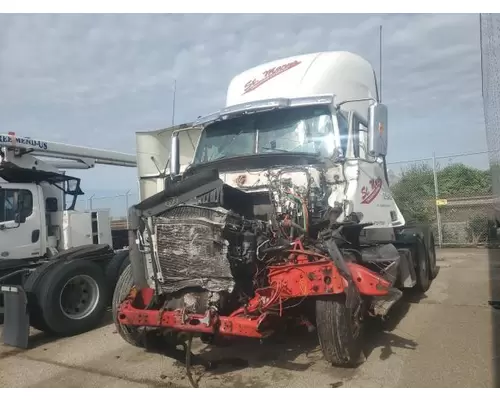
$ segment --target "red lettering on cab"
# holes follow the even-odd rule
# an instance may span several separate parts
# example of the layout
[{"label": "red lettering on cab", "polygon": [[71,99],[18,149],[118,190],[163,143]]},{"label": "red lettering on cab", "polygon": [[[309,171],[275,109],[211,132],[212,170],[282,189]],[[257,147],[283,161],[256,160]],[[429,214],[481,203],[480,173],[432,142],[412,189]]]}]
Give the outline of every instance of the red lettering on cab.
[{"label": "red lettering on cab", "polygon": [[263,72],[263,76],[259,79],[255,78],[248,81],[245,85],[243,95],[254,90],[270,80],[281,74],[286,71],[287,71],[301,63],[301,61],[296,60],[280,66],[271,68]]}]

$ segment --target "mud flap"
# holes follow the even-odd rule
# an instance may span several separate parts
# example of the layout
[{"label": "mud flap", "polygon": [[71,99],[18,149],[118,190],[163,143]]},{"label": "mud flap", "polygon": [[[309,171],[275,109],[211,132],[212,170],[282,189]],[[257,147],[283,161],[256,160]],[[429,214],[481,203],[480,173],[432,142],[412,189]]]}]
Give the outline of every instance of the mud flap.
[{"label": "mud flap", "polygon": [[28,348],[30,326],[29,319],[29,314],[27,306],[27,294],[21,286],[11,285],[1,285],[0,290],[4,297],[4,322],[2,336],[2,340],[4,344],[11,346],[25,349]]}]

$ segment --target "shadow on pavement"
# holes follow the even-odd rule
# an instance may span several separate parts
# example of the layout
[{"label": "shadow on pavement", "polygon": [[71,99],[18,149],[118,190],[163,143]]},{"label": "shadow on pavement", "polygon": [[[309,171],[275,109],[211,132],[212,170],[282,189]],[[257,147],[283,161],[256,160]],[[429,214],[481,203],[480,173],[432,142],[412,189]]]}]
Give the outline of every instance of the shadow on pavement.
[{"label": "shadow on pavement", "polygon": [[[203,345],[194,350],[191,359],[191,365],[197,369],[198,381],[207,375],[217,376],[250,368],[254,370],[258,368],[270,367],[290,371],[306,371],[314,365],[323,363],[325,369],[333,368],[324,361],[317,337],[316,332],[311,333],[301,326],[273,336],[262,343],[254,339],[236,338],[229,341],[223,340],[213,345]],[[364,354],[368,360],[375,349],[381,349],[380,359],[385,360],[395,353],[395,348],[414,349],[419,345],[414,341],[400,336],[394,332],[400,322],[407,314],[413,304],[421,301],[425,296],[417,296],[406,292],[402,300],[395,304],[388,317],[385,321],[373,318],[366,321]],[[177,361],[177,365],[182,368],[185,364],[185,353],[181,346],[175,349],[166,349],[159,344],[150,348],[149,351],[162,354]],[[356,370],[336,368],[334,374],[347,377]]]},{"label": "shadow on pavement", "polygon": [[[28,347],[27,349],[12,347],[8,351],[3,351],[0,355],[0,359],[2,359],[17,355],[30,350],[38,348],[50,343],[54,343],[65,338],[59,336],[39,331],[32,328],[32,330],[30,333]],[[112,323],[112,313],[107,311],[103,319],[94,329],[99,329]]]},{"label": "shadow on pavement", "polygon": [[418,303],[427,297],[422,294],[416,294],[409,291],[404,292],[403,299],[396,303],[390,311],[388,317],[384,320],[374,318],[367,320],[365,335],[365,344],[364,353],[366,358],[370,357],[375,349],[381,348],[380,359],[385,360],[395,353],[394,348],[410,349],[413,350],[418,346],[418,343],[411,339],[404,338],[393,332],[411,309],[411,305]]},{"label": "shadow on pavement", "polygon": [[4,346],[10,350],[3,351],[0,355],[0,360],[20,354],[21,354],[32,349],[41,347],[49,343],[56,341],[57,339],[52,336],[40,331],[36,331],[35,333],[31,333],[29,339],[29,347],[26,349],[14,347]]}]

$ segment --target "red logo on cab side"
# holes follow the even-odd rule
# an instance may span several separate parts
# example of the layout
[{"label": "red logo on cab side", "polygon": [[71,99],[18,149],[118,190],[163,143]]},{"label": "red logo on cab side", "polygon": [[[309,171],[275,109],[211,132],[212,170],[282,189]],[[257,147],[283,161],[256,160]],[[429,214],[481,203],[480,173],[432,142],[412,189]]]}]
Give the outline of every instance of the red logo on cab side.
[{"label": "red logo on cab side", "polygon": [[296,60],[280,66],[274,67],[265,71],[264,72],[262,78],[259,79],[255,78],[249,81],[245,85],[243,95],[254,90],[270,80],[283,73],[300,64],[301,61]]},{"label": "red logo on cab side", "polygon": [[379,178],[375,179],[371,179],[369,183],[370,184],[370,188],[366,187],[368,186],[363,186],[361,190],[361,204],[369,204],[373,202],[379,194],[382,187],[382,180]]}]

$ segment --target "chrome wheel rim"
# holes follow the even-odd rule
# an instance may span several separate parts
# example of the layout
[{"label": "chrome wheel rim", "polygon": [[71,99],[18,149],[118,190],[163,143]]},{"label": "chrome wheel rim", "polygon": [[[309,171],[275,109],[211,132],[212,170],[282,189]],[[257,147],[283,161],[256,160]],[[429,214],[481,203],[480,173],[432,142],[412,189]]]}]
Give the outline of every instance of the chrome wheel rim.
[{"label": "chrome wheel rim", "polygon": [[87,275],[78,275],[67,281],[60,293],[60,308],[65,317],[74,320],[80,320],[89,316],[97,307],[100,297],[99,287],[95,279]]}]

